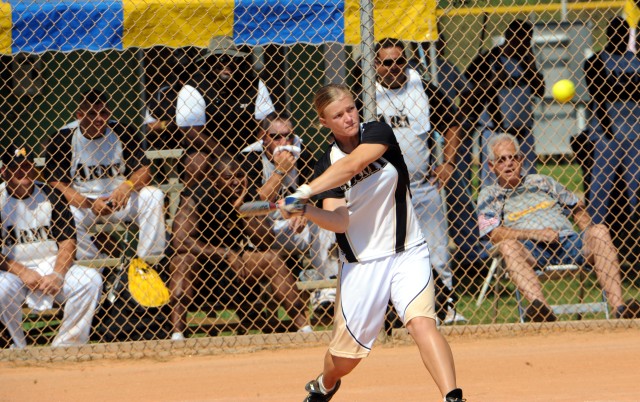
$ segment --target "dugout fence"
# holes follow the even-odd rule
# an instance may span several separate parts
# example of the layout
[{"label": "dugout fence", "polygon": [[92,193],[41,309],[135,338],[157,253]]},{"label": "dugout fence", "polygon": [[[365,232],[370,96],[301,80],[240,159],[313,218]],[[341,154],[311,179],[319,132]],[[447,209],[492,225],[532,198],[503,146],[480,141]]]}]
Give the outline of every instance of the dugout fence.
[{"label": "dugout fence", "polygon": [[[188,150],[207,147],[185,135],[186,127],[196,126],[200,115],[216,121],[207,121],[208,136],[227,145],[224,152],[245,160],[241,149],[261,140],[258,120],[252,121],[239,111],[203,111],[197,101],[176,111],[177,97],[186,84],[203,92],[205,107],[218,99],[204,92],[224,93],[212,82],[209,47],[212,37],[228,36],[245,58],[235,64],[233,97],[249,94],[249,103],[256,102],[258,88],[267,87],[273,110],[289,112],[294,132],[313,158],[319,157],[329,138],[320,126],[312,104],[313,95],[323,84],[344,83],[357,94],[366,120],[377,118],[375,42],[387,37],[403,39],[408,65],[447,94],[455,105],[464,106],[458,92],[470,85],[463,75],[479,52],[503,43],[505,30],[514,19],[527,20],[534,26],[533,51],[546,88],[533,110],[538,172],[549,175],[588,202],[591,144],[598,134],[588,107],[590,99],[582,68],[585,59],[605,47],[607,28],[612,17],[621,16],[632,26],[625,45],[634,50],[639,6],[632,1],[588,2],[497,2],[319,1],[126,1],[111,2],[11,1],[0,3],[0,141],[3,147],[26,144],[33,150],[40,179],[48,181],[46,149],[54,133],[78,119],[78,95],[87,88],[101,88],[108,95],[111,118],[134,126],[149,159],[153,178],[151,184],[163,190],[167,249],[152,262],[169,289],[182,260],[174,259],[182,244],[176,240],[178,205],[188,186],[180,160]],[[290,250],[271,244],[292,282],[293,304],[305,311],[316,333],[294,335],[299,326],[270,275],[241,282],[217,258],[208,258],[200,273],[185,277],[194,291],[187,296],[186,338],[206,338],[218,346],[279,344],[302,340],[323,340],[331,328],[337,253],[329,237],[321,239],[326,267],[315,267],[312,247]],[[463,148],[459,150],[459,175],[442,194],[447,238],[439,247],[447,250],[446,265],[453,275],[455,310],[464,320],[450,322],[444,297],[443,321],[461,331],[483,324],[507,325],[519,321],[514,285],[500,276],[498,291],[490,291],[482,304],[475,303],[491,262],[484,243],[478,240],[473,214],[456,223],[455,180],[475,204],[480,187],[482,122],[464,130]],[[90,236],[112,239],[100,261],[82,261],[101,272],[104,283],[92,326],[91,344],[122,354],[151,353],[164,345],[144,340],[168,340],[175,330],[172,315],[174,301],[153,310],[134,305],[112,292],[114,282],[136,251],[139,225],[96,227]],[[638,298],[637,237],[635,196],[627,190],[633,187],[621,177],[612,189],[606,222],[619,252],[624,300]],[[58,304],[39,312],[20,302],[28,345],[49,345],[65,315]],[[546,283],[543,291],[565,300],[576,299],[578,282],[564,279]],[[575,82],[578,92],[571,102],[560,104],[552,97],[551,86],[561,78]],[[561,317],[579,329],[581,320],[604,320],[604,314]],[[588,295],[600,296],[599,284],[591,275],[586,281]],[[444,133],[433,133],[432,138],[441,162]],[[206,215],[196,217],[195,222],[219,230],[219,222],[202,222]],[[5,328],[2,333],[3,347],[9,348],[13,340]],[[611,161],[605,164],[622,177],[624,167]],[[3,228],[3,254],[9,251],[9,232]],[[387,331],[399,325],[390,315]],[[627,126],[637,127],[637,117],[630,116]],[[2,358],[17,357],[8,349]],[[90,348],[74,349],[91,355]],[[209,170],[210,182],[218,178]],[[271,332],[289,335],[272,337]]]}]

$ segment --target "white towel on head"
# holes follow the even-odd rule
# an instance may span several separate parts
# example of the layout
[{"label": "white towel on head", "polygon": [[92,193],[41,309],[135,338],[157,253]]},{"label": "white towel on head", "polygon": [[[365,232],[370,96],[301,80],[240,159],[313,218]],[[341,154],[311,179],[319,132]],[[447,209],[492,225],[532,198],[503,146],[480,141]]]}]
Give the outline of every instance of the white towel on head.
[{"label": "white towel on head", "polygon": [[189,85],[186,85],[179,91],[176,103],[176,124],[180,127],[203,126],[206,124],[206,104],[204,99],[197,89]]}]

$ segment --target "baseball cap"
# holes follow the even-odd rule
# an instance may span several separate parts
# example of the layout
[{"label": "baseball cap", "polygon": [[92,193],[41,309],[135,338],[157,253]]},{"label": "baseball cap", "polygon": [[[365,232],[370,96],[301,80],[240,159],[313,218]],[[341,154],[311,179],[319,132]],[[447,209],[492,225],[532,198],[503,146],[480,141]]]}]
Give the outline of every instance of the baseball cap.
[{"label": "baseball cap", "polygon": [[212,55],[227,55],[231,57],[244,57],[249,56],[249,53],[239,51],[238,48],[231,37],[227,36],[215,36],[210,39],[207,54],[199,60],[203,60]]},{"label": "baseball cap", "polygon": [[27,146],[21,145],[16,145],[12,144],[6,148],[2,153],[1,159],[3,166],[7,166],[14,162],[19,163],[26,160],[33,162],[33,157],[30,150]]}]

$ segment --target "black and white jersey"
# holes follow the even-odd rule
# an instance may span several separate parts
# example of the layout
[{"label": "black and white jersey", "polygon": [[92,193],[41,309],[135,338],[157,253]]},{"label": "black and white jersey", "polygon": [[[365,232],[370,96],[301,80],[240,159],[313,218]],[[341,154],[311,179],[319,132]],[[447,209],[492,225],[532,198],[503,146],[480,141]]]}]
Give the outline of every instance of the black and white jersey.
[{"label": "black and white jersey", "polygon": [[[345,233],[337,233],[336,238],[342,254],[342,259],[348,262],[360,262],[392,255],[424,242],[423,236],[411,202],[408,171],[398,143],[391,127],[384,122],[371,122],[360,125],[360,143],[365,144],[383,144],[389,147],[382,157],[375,161],[344,185],[322,193],[317,196],[319,200],[330,198],[345,198],[349,212],[349,227]],[[348,154],[342,152],[337,144],[333,143],[315,165],[315,177],[319,176],[333,164]]]},{"label": "black and white jersey", "polygon": [[0,213],[2,252],[7,258],[24,263],[28,263],[56,256],[58,251],[57,243],[69,239],[75,239],[76,233],[73,217],[60,192],[49,187],[42,183],[36,182],[32,193],[28,198],[20,199],[10,196],[6,188],[6,183],[0,184]]},{"label": "black and white jersey", "polygon": [[143,140],[130,132],[133,131],[112,121],[106,131],[104,136],[94,139],[89,139],[83,136],[77,125],[67,127],[55,134],[47,147],[46,168],[47,181],[71,182],[77,191],[88,197],[95,198],[108,195],[124,181],[127,175],[149,163],[144,154],[146,146]]}]

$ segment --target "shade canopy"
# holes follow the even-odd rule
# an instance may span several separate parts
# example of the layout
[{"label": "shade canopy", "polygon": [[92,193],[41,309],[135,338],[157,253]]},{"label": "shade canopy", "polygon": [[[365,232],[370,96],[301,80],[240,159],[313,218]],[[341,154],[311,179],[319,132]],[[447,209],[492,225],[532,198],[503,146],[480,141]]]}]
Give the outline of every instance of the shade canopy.
[{"label": "shade canopy", "polygon": [[[77,1],[35,0],[26,1],[10,0],[0,3],[0,53],[9,54],[21,52],[69,51],[81,49],[94,51],[163,45],[174,47],[189,46],[206,47],[210,38],[217,35],[231,35],[237,44],[257,45],[306,43],[317,44],[332,42],[351,44],[360,44],[360,5],[358,0],[123,0]],[[417,41],[434,40],[436,36],[435,1],[418,2],[406,0],[394,1],[375,1],[374,5],[375,39],[388,36]]]}]

